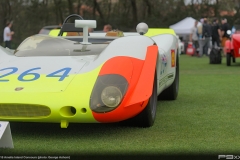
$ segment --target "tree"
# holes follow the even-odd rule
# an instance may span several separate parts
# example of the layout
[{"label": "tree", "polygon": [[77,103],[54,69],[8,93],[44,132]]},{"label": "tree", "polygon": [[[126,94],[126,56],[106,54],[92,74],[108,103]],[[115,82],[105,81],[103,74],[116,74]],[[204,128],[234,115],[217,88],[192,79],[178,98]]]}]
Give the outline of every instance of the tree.
[{"label": "tree", "polygon": [[[1,30],[0,32],[2,36],[3,33],[3,29],[6,25],[7,21],[11,21],[12,19],[12,8],[10,4],[10,0],[3,0],[1,1],[0,2],[0,13],[1,17],[0,18]],[[2,43],[3,42],[2,37],[0,42]]]},{"label": "tree", "polygon": [[[136,31],[136,25],[141,22],[147,23],[150,28],[165,28],[189,16],[199,19],[207,16],[210,20],[215,17],[220,18],[223,16],[228,18],[228,23],[233,24],[240,16],[240,0],[191,0],[189,4],[185,5],[185,0],[1,0],[0,3],[0,31],[2,34],[7,20],[14,20],[13,29],[15,31],[15,35],[13,37],[13,42],[16,46],[22,42],[27,37],[38,33],[43,26],[50,25],[55,25],[63,22],[66,17],[73,13],[77,14],[81,13],[84,19],[93,19],[97,20],[97,30],[101,30],[106,23],[113,25],[113,29],[118,29],[124,31]],[[228,13],[235,13],[234,17]],[[228,15],[222,15],[225,11]]]}]

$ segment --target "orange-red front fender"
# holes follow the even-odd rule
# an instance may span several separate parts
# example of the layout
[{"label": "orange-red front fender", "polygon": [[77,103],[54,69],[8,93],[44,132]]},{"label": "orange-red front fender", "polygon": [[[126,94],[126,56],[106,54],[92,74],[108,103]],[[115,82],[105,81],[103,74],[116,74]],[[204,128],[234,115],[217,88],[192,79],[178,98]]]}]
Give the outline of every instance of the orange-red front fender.
[{"label": "orange-red front fender", "polygon": [[93,115],[96,120],[102,123],[112,122],[116,122],[128,119],[137,115],[144,109],[148,102],[148,100],[152,94],[157,59],[158,53],[158,48],[156,45],[148,46],[145,60],[141,60],[133,58],[127,57],[116,57],[110,60],[104,64],[100,72],[100,75],[115,73],[116,75],[115,65],[121,64],[125,62],[126,64],[126,58],[131,60],[133,68],[131,78],[129,75],[130,71],[125,66],[122,70],[118,68],[117,74],[123,75],[127,80],[129,84],[128,90],[120,105],[114,110],[109,112],[103,113],[99,113],[93,112]]},{"label": "orange-red front fender", "polygon": [[232,43],[230,40],[226,40],[224,49],[225,51],[225,53],[230,53],[233,48]]}]

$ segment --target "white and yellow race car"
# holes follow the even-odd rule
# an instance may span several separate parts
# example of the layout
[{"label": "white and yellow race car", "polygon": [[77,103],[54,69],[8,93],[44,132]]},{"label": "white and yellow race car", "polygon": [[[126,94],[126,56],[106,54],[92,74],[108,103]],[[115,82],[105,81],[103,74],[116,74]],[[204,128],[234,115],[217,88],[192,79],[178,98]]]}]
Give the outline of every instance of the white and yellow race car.
[{"label": "white and yellow race car", "polygon": [[[179,78],[179,65],[178,40],[173,30],[169,29],[160,29],[153,32],[148,32],[148,26],[144,23],[140,23],[136,28],[138,33],[135,35],[128,35],[123,32],[123,36],[108,36],[109,34],[95,37],[88,34],[88,28],[96,28],[96,20],[83,20],[80,16],[74,15],[70,15],[64,22],[58,36],[40,35],[40,34],[29,37],[22,42],[16,50],[0,47],[0,121],[35,122],[41,122],[60,123],[61,128],[67,128],[69,123],[107,123],[125,121],[134,122],[135,126],[145,127],[149,127],[153,125],[156,117],[157,100],[160,99],[176,100],[178,94]],[[63,32],[82,32],[84,36],[61,36]],[[76,17],[80,18],[75,20],[75,23],[67,23],[67,19]]]}]

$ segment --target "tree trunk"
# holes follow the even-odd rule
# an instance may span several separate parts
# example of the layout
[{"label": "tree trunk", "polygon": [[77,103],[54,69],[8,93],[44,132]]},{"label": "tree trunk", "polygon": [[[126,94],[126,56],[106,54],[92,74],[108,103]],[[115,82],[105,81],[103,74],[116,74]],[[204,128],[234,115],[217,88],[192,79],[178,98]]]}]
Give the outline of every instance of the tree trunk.
[{"label": "tree trunk", "polygon": [[80,0],[78,0],[77,10],[77,14],[81,15],[80,14],[80,8],[82,4],[81,4]]},{"label": "tree trunk", "polygon": [[73,7],[73,5],[72,0],[68,0],[68,5],[69,11],[69,15],[72,14],[74,14]]},{"label": "tree trunk", "polygon": [[133,17],[132,22],[133,20],[133,26],[131,26],[135,28],[138,23],[138,19],[137,12],[136,0],[131,0],[132,12]]},{"label": "tree trunk", "polygon": [[93,13],[93,19],[96,19],[96,4],[97,6],[96,0],[94,0],[93,3],[93,10],[92,15]]},{"label": "tree trunk", "polygon": [[43,3],[45,10],[45,14],[44,12],[45,16],[44,15],[45,18],[45,24],[48,24],[49,22],[49,18],[48,5],[48,0],[44,0]]},{"label": "tree trunk", "polygon": [[145,0],[146,5],[147,9],[147,16],[145,17],[151,16],[152,12],[151,8],[151,4],[150,4],[149,0]]},{"label": "tree trunk", "polygon": [[56,21],[57,24],[62,24],[64,20],[63,21],[63,16],[61,6],[62,0],[54,0],[55,7]]},{"label": "tree trunk", "polygon": [[[100,8],[98,2],[97,4],[97,0],[94,0],[94,8],[96,8],[96,9],[99,14],[101,19],[102,19],[103,23],[105,23],[104,17],[102,12]],[[95,13],[94,12],[94,14],[95,14]]]},{"label": "tree trunk", "polygon": [[[6,27],[6,22],[12,20],[11,17],[12,19],[12,12],[10,2],[9,0],[4,0],[6,1],[1,1],[0,4],[0,12],[1,18],[0,16],[1,28],[4,28],[0,30],[2,31],[0,31],[1,35],[3,35],[3,29]],[[1,38],[0,42],[2,43],[3,39]]]},{"label": "tree trunk", "polygon": [[108,9],[107,16],[107,20],[108,22],[111,14],[111,8],[112,4],[111,0],[108,0]]}]

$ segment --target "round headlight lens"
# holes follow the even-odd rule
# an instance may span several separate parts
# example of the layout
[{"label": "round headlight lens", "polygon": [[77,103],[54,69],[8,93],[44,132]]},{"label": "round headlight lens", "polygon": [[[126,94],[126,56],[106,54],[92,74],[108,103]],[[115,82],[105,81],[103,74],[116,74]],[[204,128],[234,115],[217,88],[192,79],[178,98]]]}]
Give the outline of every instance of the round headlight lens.
[{"label": "round headlight lens", "polygon": [[113,108],[118,106],[121,101],[123,96],[122,95],[121,91],[117,87],[111,86],[107,86],[109,87],[104,88],[101,94],[101,99],[104,104],[108,107],[109,107]]}]

